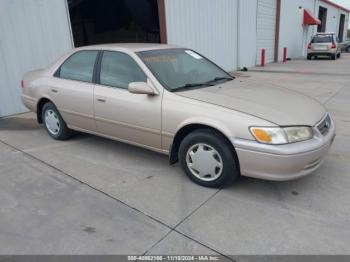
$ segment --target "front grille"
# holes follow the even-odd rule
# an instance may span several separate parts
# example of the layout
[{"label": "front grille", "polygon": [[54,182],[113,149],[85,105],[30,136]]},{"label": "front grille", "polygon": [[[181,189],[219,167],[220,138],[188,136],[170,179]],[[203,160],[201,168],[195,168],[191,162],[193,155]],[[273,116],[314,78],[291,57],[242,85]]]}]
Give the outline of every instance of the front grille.
[{"label": "front grille", "polygon": [[325,119],[319,124],[318,125],[317,127],[321,134],[325,136],[328,133],[330,128],[332,124],[332,122],[329,115],[327,115]]}]

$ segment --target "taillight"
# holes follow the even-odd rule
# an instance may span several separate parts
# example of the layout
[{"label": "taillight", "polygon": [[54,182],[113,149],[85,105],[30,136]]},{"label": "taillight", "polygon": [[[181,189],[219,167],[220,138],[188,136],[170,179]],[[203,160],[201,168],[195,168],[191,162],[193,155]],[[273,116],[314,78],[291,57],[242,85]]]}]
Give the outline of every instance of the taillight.
[{"label": "taillight", "polygon": [[21,87],[23,90],[24,86],[24,82],[25,81],[21,80]]},{"label": "taillight", "polygon": [[331,48],[333,49],[337,48],[336,43],[333,42]]},{"label": "taillight", "polygon": [[308,49],[311,49],[312,48],[312,44],[311,41],[308,45]]}]

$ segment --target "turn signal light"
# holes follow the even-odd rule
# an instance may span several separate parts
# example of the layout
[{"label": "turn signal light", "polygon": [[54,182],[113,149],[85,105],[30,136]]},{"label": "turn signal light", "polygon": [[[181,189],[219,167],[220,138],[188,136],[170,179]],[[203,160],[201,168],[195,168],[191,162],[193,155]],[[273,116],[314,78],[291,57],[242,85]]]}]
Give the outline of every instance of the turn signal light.
[{"label": "turn signal light", "polygon": [[266,132],[266,131],[262,129],[255,128],[253,129],[252,130],[255,136],[259,141],[266,142],[268,143],[272,141],[272,139],[271,135]]}]

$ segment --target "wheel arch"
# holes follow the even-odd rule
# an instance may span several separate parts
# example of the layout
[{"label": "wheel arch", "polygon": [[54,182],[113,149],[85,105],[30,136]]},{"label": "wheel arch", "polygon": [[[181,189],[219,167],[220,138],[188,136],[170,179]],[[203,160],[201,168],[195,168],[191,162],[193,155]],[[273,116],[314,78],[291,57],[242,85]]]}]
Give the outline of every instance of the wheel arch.
[{"label": "wheel arch", "polygon": [[239,166],[239,162],[236,151],[233,144],[232,143],[229,138],[228,132],[222,128],[219,128],[216,126],[204,123],[189,123],[184,125],[180,128],[178,130],[175,134],[170,150],[169,157],[169,163],[172,164],[178,162],[178,154],[180,145],[183,139],[189,134],[197,130],[202,129],[209,129],[215,132],[225,140],[229,146],[231,151],[235,157],[236,159],[239,170],[240,170]]},{"label": "wheel arch", "polygon": [[46,103],[50,102],[54,104],[51,99],[50,99],[46,97],[43,97],[39,99],[37,105],[36,110],[37,116],[37,120],[39,124],[43,123],[42,115],[42,111],[43,107]]}]

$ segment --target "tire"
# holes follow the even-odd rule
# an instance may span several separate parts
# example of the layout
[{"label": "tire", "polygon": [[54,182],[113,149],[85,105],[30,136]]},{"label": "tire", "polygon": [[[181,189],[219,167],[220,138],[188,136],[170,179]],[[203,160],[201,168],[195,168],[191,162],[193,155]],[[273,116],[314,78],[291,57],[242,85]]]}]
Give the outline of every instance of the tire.
[{"label": "tire", "polygon": [[337,56],[337,58],[341,58],[341,54],[340,52]]},{"label": "tire", "polygon": [[336,60],[337,56],[338,55],[335,54],[331,55],[331,60]]},{"label": "tire", "polygon": [[307,55],[307,60],[312,60],[312,55]]},{"label": "tire", "polygon": [[45,104],[44,105],[42,111],[42,117],[44,126],[48,133],[53,139],[58,140],[66,140],[71,137],[71,136],[73,132],[67,126],[56,107],[53,103],[49,102]]},{"label": "tire", "polygon": [[[183,170],[190,179],[197,184],[202,186],[215,188],[228,186],[232,184],[240,175],[238,159],[236,154],[223,136],[217,131],[209,129],[200,129],[191,133],[184,138],[180,145],[179,152],[179,160]],[[198,169],[200,166],[202,170]]]},{"label": "tire", "polygon": [[346,52],[350,52],[350,45],[348,48],[347,46]]}]

